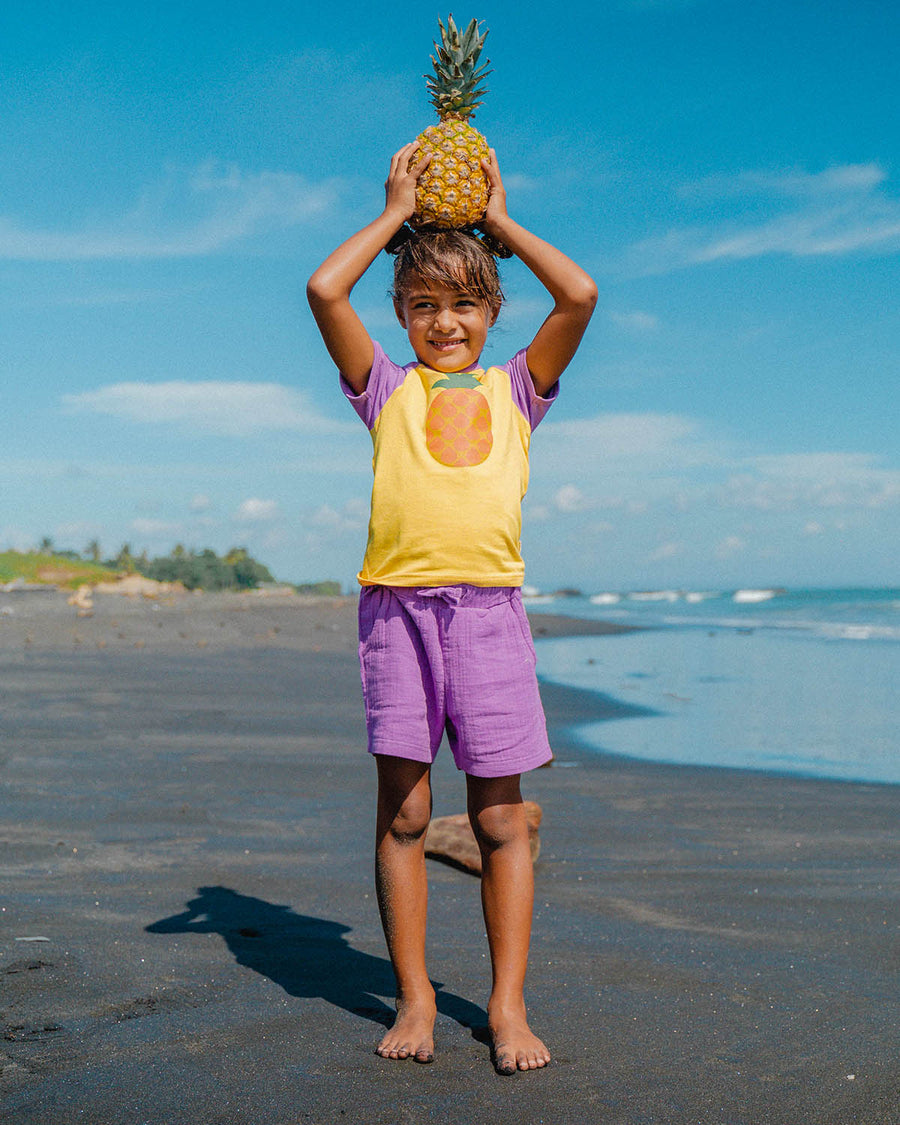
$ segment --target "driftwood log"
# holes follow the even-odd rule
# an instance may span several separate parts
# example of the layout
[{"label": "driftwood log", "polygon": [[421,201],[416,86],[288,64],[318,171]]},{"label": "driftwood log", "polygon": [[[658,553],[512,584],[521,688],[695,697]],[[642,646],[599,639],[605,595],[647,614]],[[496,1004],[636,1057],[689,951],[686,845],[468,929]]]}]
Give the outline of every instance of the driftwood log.
[{"label": "driftwood log", "polygon": [[[438,817],[432,820],[427,831],[425,841],[425,853],[428,858],[436,859],[480,877],[482,873],[481,855],[466,813]],[[542,808],[534,801],[524,801],[532,860],[536,861],[540,851],[539,827],[542,817]]]}]

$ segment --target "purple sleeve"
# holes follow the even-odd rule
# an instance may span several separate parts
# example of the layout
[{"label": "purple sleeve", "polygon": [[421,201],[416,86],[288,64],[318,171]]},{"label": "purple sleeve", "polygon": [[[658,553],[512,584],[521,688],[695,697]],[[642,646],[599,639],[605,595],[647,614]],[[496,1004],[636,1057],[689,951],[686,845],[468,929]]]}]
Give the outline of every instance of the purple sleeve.
[{"label": "purple sleeve", "polygon": [[341,389],[368,429],[372,429],[379,414],[390,395],[402,384],[406,376],[408,368],[400,367],[391,361],[377,342],[373,341],[374,351],[374,359],[365,390],[360,395],[356,395],[342,374],[340,378]]},{"label": "purple sleeve", "polygon": [[538,396],[526,361],[526,350],[522,349],[507,363],[501,367],[510,375],[512,396],[521,413],[528,420],[532,430],[540,423],[559,393],[559,381],[555,383],[546,396]]}]

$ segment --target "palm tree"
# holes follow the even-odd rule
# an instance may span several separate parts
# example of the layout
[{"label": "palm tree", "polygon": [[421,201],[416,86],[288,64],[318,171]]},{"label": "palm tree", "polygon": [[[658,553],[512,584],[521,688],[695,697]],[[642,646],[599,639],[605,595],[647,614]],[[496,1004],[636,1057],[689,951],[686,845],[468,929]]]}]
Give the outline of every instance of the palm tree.
[{"label": "palm tree", "polygon": [[123,570],[130,574],[134,571],[135,561],[131,551],[130,543],[124,543],[115,560],[115,565],[118,570]]}]

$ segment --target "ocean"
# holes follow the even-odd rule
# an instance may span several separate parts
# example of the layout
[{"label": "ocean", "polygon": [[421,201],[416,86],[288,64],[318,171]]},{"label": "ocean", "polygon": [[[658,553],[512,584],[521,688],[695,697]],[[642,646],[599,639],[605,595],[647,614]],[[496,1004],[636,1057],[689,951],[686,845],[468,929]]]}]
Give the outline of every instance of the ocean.
[{"label": "ocean", "polygon": [[599,752],[672,763],[759,770],[847,781],[900,784],[900,589],[770,589],[726,591],[650,591],[579,596],[531,596],[526,602],[530,613],[548,612],[642,627],[643,632],[537,640],[538,672],[541,679],[597,692],[620,703],[623,717],[582,727],[577,732],[581,742]]}]

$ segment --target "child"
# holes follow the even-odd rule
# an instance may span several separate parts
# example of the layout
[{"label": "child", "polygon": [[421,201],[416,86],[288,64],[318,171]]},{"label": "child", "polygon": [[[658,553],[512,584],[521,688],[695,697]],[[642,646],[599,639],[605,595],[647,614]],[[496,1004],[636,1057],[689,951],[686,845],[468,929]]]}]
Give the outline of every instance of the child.
[{"label": "child", "polygon": [[528,1026],[523,992],[532,918],[533,876],[519,775],[551,759],[534,668],[534,650],[521,601],[520,508],[527,484],[529,435],[557,393],[557,381],[579,345],[596,303],[596,285],[578,265],[510,219],[495,153],[482,164],[491,190],[482,229],[520,258],[546,288],[555,305],[528,347],[503,367],[483,371],[475,365],[503,301],[495,261],[480,239],[459,230],[412,234],[398,252],[393,304],[418,362],[398,368],[371,339],[349,301],[353,287],[414,212],[416,181],[429,160],[410,168],[417,146],[413,142],[392,157],[383,213],[333,252],[308,281],[308,300],[328,350],[341,373],[343,390],[373,434],[375,474],[368,544],[360,577],[360,655],[369,743],[377,764],[376,888],[386,940],[397,981],[397,1019],[375,1050],[384,1058],[432,1062],[436,998],[425,967],[427,883],[423,841],[431,813],[430,767],[445,730],[458,767],[466,772],[468,814],[483,857],[482,898],[493,976],[488,1015],[494,1065],[503,1075],[546,1066],[551,1054]]}]

